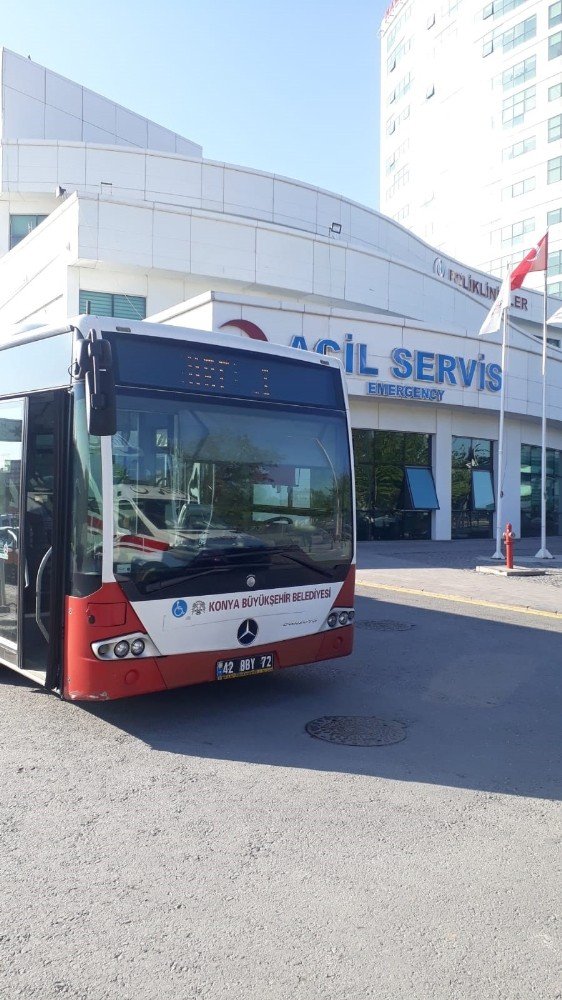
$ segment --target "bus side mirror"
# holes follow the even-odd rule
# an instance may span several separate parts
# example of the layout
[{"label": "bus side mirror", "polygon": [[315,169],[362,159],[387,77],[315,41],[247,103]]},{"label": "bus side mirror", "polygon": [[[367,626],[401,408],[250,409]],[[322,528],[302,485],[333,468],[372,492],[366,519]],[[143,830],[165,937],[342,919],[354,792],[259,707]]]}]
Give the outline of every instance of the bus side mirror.
[{"label": "bus side mirror", "polygon": [[103,370],[98,373],[97,384],[94,372],[87,372],[85,376],[85,390],[87,426],[89,434],[97,436],[110,436],[116,434],[116,421],[115,388],[111,374]]},{"label": "bus side mirror", "polygon": [[116,434],[116,398],[111,346],[108,341],[98,337],[96,331],[91,329],[87,339],[80,342],[76,373],[84,376],[87,425],[89,434],[97,436],[110,436]]}]

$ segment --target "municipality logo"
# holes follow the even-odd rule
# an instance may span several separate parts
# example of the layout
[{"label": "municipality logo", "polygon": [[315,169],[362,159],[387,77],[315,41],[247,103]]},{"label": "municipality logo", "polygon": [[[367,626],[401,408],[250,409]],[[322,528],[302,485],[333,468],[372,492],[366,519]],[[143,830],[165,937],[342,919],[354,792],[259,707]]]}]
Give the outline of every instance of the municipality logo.
[{"label": "municipality logo", "polygon": [[176,618],[180,618],[184,617],[187,613],[188,609],[188,603],[184,600],[180,599],[175,601],[172,607],[172,615]]}]

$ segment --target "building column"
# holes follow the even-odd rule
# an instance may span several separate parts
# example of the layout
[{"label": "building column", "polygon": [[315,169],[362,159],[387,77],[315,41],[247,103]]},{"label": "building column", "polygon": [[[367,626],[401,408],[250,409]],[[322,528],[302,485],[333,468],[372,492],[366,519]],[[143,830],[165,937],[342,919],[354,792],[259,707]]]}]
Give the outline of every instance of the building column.
[{"label": "building column", "polygon": [[433,439],[432,463],[437,495],[440,508],[433,513],[432,520],[432,539],[437,540],[451,540],[451,479],[452,417],[450,411],[437,409],[436,432]]}]

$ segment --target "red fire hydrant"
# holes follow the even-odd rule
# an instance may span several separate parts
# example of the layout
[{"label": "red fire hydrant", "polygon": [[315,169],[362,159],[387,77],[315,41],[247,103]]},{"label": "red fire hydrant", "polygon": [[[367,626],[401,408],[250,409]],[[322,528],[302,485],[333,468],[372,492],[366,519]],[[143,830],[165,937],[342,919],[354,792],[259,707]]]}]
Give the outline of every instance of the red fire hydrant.
[{"label": "red fire hydrant", "polygon": [[503,534],[503,538],[505,545],[506,568],[511,569],[513,568],[513,541],[515,537],[515,534],[512,529],[512,524],[508,522],[506,526],[506,529]]}]

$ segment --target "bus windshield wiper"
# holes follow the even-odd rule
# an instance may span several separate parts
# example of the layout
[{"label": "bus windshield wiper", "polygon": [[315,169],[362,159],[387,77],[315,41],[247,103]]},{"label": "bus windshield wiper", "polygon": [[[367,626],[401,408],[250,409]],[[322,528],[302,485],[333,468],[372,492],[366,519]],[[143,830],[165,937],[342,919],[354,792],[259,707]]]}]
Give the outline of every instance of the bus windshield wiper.
[{"label": "bus windshield wiper", "polygon": [[[177,583],[187,582],[201,577],[215,573],[221,573],[243,569],[250,570],[255,569],[255,564],[250,557],[255,554],[247,550],[244,552],[236,553],[235,557],[245,556],[245,563],[240,558],[238,562],[234,562],[221,565],[217,564],[200,569],[195,568],[193,572],[180,575],[182,576],[167,577],[144,585],[144,589],[147,593],[168,588]],[[270,549],[257,550],[261,556],[270,551]],[[232,553],[227,554],[232,557]]]},{"label": "bus windshield wiper", "polygon": [[[143,588],[146,593],[162,590],[178,584],[196,579],[206,575],[221,573],[232,570],[233,566],[215,566],[200,570],[180,576],[176,576],[145,584]],[[142,581],[138,581],[140,582],[142,587]]]},{"label": "bus windshield wiper", "polygon": [[[296,553],[292,550],[279,546],[266,549],[269,554],[280,555],[288,560],[313,571],[327,578],[332,578],[332,574],[314,563],[312,560],[308,559],[302,549],[297,549]],[[305,557],[299,559],[299,554]]]},{"label": "bus windshield wiper", "polygon": [[[167,589],[177,584],[191,581],[212,574],[238,570],[242,568],[240,564],[236,565],[229,564],[220,566],[216,565],[179,576],[171,577],[145,584],[142,588],[146,594]],[[329,580],[333,574],[316,565],[302,553],[305,558],[299,558],[300,550],[295,553],[280,546],[267,548],[266,553],[272,555],[280,555],[288,560],[313,571]],[[252,568],[251,559],[245,568]],[[262,563],[259,568],[265,568]]]}]

